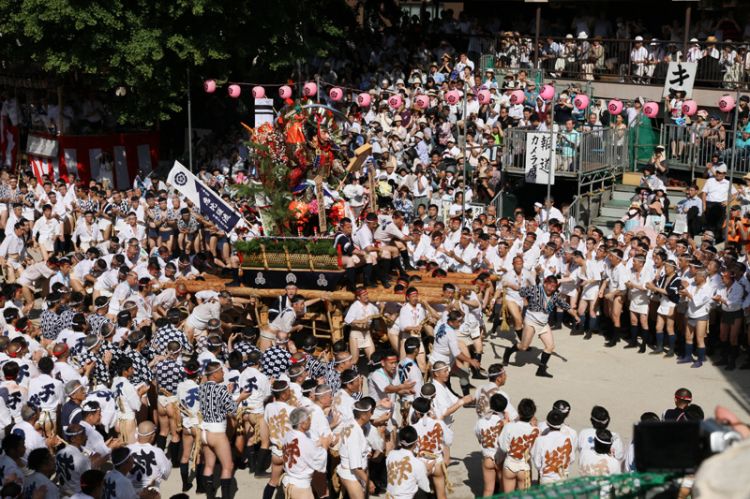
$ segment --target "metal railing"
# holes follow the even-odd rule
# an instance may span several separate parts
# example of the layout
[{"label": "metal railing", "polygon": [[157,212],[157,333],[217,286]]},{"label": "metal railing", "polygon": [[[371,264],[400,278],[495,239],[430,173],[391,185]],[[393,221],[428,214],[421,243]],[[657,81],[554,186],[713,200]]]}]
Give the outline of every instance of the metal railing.
[{"label": "metal railing", "polygon": [[[664,85],[669,61],[698,61],[695,87],[750,89],[750,66],[745,63],[747,49],[740,45],[720,42],[708,44],[704,41],[692,45],[684,54],[682,43],[631,39],[569,39],[560,37],[544,38],[540,41],[538,66],[554,78],[566,78],[587,81],[601,80],[627,83]],[[495,68],[527,69],[532,67],[535,55],[532,42],[500,37],[492,59]]]},{"label": "metal railing", "polygon": [[732,163],[733,148],[737,145],[734,169],[736,174],[744,174],[750,172],[750,147],[743,147],[738,142],[742,137],[730,130],[719,128],[712,129],[708,126],[696,122],[688,126],[673,124],[663,124],[661,130],[661,142],[665,147],[666,165],[671,168],[686,170],[690,170],[693,177],[700,176],[714,155],[718,155],[721,160],[731,167]]},{"label": "metal railing", "polygon": [[[592,130],[568,132],[564,130],[555,131],[555,175],[570,177],[607,169],[625,169],[629,163],[628,133],[612,128],[600,128]],[[505,131],[504,140],[504,146],[501,159],[503,167],[510,170],[526,171],[526,152],[527,136],[529,132],[539,132],[523,129],[510,129]]]}]

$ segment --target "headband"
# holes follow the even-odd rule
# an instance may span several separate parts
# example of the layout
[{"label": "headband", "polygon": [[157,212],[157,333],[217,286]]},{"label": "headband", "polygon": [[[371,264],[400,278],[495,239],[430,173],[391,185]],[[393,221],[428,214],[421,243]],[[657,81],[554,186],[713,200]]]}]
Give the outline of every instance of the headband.
[{"label": "headband", "polygon": [[414,289],[416,290],[412,290],[411,292],[407,293],[407,297],[414,295],[419,294],[418,290]]},{"label": "headband", "polygon": [[399,444],[402,446],[411,446],[415,444],[418,440],[419,439],[416,439],[412,441],[400,440],[399,439]]},{"label": "headband", "polygon": [[155,433],[156,432],[156,428],[153,428],[152,430],[146,433],[141,433],[141,432],[137,430],[136,432],[139,437],[144,437],[149,436]]},{"label": "headband", "polygon": [[110,301],[108,298],[104,303],[98,306],[96,306],[96,309],[99,309],[107,307]]},{"label": "headband", "polygon": [[559,430],[561,427],[561,425],[555,425],[547,421],[547,426],[550,428]]},{"label": "headband", "polygon": [[20,351],[7,351],[7,355],[12,358],[16,358],[18,356],[18,352]]},{"label": "headband", "polygon": [[57,357],[59,357],[63,355],[68,352],[69,349],[66,343],[62,343],[63,347],[63,349],[59,352],[55,354],[53,354]]},{"label": "headband", "polygon": [[113,459],[113,466],[117,467],[125,463],[131,457],[131,453],[129,451],[127,455],[125,455],[124,459],[120,460],[121,461],[115,462]]},{"label": "headband", "polygon": [[85,429],[81,428],[80,430],[76,432],[72,432],[68,429],[66,428],[64,431],[65,434],[71,437],[74,436],[76,436],[84,433],[85,431]]},{"label": "headband", "polygon": [[222,366],[220,364],[219,366],[215,368],[210,371],[206,371],[204,374],[207,376],[212,374],[222,369]]},{"label": "headband", "polygon": [[286,382],[285,381],[283,387],[277,388],[273,388],[272,386],[271,391],[274,392],[279,393],[285,391],[289,388],[289,384]]},{"label": "headband", "polygon": [[356,412],[367,412],[373,409],[372,408],[372,407],[363,408],[359,408],[355,406],[353,407],[353,411]]},{"label": "headband", "polygon": [[355,381],[361,377],[358,373],[357,375],[350,380],[348,381],[343,381],[342,379],[342,384],[347,384],[351,383]]},{"label": "headband", "polygon": [[334,364],[340,364],[352,359],[352,357],[350,353],[348,356],[334,361]]},{"label": "headband", "polygon": [[613,441],[609,440],[603,440],[598,437],[598,436],[595,436],[595,440],[602,444],[607,445],[611,445]]},{"label": "headband", "polygon": [[197,373],[199,371],[195,370],[192,370],[187,367],[184,367],[183,369],[185,373],[189,375],[193,375]]},{"label": "headband", "polygon": [[70,397],[79,390],[83,388],[83,385],[80,384],[68,394],[68,397]]},{"label": "headband", "polygon": [[93,350],[95,348],[100,345],[101,341],[101,340],[97,335],[96,340],[96,342],[86,349],[89,351]]},{"label": "headband", "polygon": [[315,394],[317,396],[321,396],[325,395],[329,393],[332,393],[332,389],[329,388],[325,390],[318,393],[317,391]]},{"label": "headband", "polygon": [[431,368],[432,372],[442,371],[440,370],[448,369],[450,366],[446,364],[446,365],[437,368],[433,366],[433,367]]},{"label": "headband", "polygon": [[592,416],[591,419],[592,421],[603,424],[607,424],[610,421],[609,418],[608,418],[601,420],[596,418]]}]

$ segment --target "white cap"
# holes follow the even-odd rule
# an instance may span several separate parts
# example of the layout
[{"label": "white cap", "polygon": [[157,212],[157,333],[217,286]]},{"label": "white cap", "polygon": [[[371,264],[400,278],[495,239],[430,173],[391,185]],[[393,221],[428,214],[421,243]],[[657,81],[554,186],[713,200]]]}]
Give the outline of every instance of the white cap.
[{"label": "white cap", "polygon": [[699,40],[696,38],[691,38],[690,41],[690,43],[699,43]]},{"label": "white cap", "polygon": [[534,207],[538,208],[542,208],[543,207],[542,203],[538,202],[535,202],[534,205]]},{"label": "white cap", "polygon": [[578,34],[578,39],[582,39],[584,40],[588,38],[587,32],[583,31]]},{"label": "white cap", "polygon": [[424,138],[424,134],[420,131],[419,131],[415,133],[415,137],[420,139]]},{"label": "white cap", "polygon": [[405,83],[403,79],[401,78],[400,78],[396,80],[396,85],[404,85]]},{"label": "white cap", "polygon": [[565,38],[568,39],[572,39],[574,38],[572,34],[567,34]]},{"label": "white cap", "polygon": [[635,41],[643,41],[643,37],[639,35],[635,37]]},{"label": "white cap", "polygon": [[727,165],[724,163],[722,163],[719,165],[714,169],[716,173],[717,172],[726,173],[727,171]]}]

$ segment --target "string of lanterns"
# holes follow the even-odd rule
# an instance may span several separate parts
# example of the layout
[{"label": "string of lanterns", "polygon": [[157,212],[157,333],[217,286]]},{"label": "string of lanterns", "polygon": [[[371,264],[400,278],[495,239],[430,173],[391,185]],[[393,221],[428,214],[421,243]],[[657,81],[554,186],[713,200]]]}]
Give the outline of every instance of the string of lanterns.
[{"label": "string of lanterns", "polygon": [[[241,94],[241,85],[252,85],[251,93],[254,99],[266,98],[265,86],[258,84],[232,83],[227,86],[228,95],[232,98],[239,98]],[[329,98],[335,102],[340,102],[344,97],[344,90],[359,91],[359,89],[337,86],[323,82],[322,84],[331,86],[328,92]],[[724,95],[718,102],[719,109],[723,112],[730,112],[736,105],[735,98],[730,95]],[[650,118],[656,118],[659,113],[659,102],[650,101],[643,104],[643,114]],[[278,86],[278,96],[284,100],[292,98],[293,90],[288,84],[264,84],[268,86]],[[699,108],[695,100],[685,100],[682,105],[682,113],[687,116],[694,116]],[[611,115],[620,115],[624,108],[623,102],[618,99],[611,99],[606,106]],[[311,98],[318,95],[318,83],[310,81],[303,85],[302,92],[305,97]],[[445,92],[445,99],[448,104],[455,105],[459,103],[463,96],[462,92],[456,89]],[[579,94],[574,98],[573,103],[578,110],[584,110],[590,105],[590,98],[585,94]],[[403,105],[403,99],[399,93],[387,92],[392,94],[387,100],[389,107],[395,111]],[[544,101],[549,101],[555,97],[555,86],[547,84],[541,88],[539,95]],[[372,96],[366,92],[358,92],[355,101],[362,108],[368,108],[372,102]],[[525,101],[525,92],[519,89],[511,92],[509,97],[510,103],[514,105],[521,104]],[[424,94],[419,94],[413,98],[418,109],[427,109],[430,104],[430,97]],[[481,89],[477,94],[478,102],[483,105],[490,104],[492,95],[488,89]],[[204,82],[204,91],[210,94],[215,92],[218,87],[217,82],[211,78]]]}]

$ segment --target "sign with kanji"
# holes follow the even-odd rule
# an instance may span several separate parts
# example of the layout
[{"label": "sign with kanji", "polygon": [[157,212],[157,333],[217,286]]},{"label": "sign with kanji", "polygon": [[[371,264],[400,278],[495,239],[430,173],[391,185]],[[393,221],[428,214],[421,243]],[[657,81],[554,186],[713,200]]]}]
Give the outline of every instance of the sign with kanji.
[{"label": "sign with kanji", "polygon": [[663,98],[677,91],[684,91],[687,97],[691,97],[697,70],[697,63],[693,62],[670,62],[668,68],[663,91]]},{"label": "sign with kanji", "polygon": [[557,136],[546,132],[527,132],[526,137],[525,160],[525,174],[526,182],[546,185],[548,182],[553,186],[555,182],[555,155],[554,153]]},{"label": "sign with kanji", "polygon": [[176,160],[168,175],[167,182],[173,186],[200,208],[200,213],[211,221],[222,231],[228,233],[233,229],[241,219],[240,215],[215,192],[201,181],[191,172]]}]

